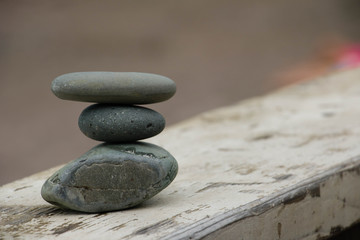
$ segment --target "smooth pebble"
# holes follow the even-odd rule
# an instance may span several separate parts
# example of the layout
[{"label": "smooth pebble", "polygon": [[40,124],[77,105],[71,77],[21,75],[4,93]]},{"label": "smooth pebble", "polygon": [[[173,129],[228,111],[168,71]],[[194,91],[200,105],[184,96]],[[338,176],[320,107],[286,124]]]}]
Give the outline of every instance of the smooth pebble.
[{"label": "smooth pebble", "polygon": [[176,85],[171,79],[157,74],[130,72],[77,72],[62,75],[54,79],[52,83],[51,88],[54,94],[61,99],[88,102],[107,103],[130,104],[147,104],[165,101],[172,97],[176,91]]},{"label": "smooth pebble", "polygon": [[153,110],[147,108],[136,106],[110,105],[111,104],[94,104],[83,110],[79,117],[78,124],[81,131],[88,137],[95,140],[109,142],[131,142],[152,137],[160,133],[165,128],[165,120],[161,114]]}]

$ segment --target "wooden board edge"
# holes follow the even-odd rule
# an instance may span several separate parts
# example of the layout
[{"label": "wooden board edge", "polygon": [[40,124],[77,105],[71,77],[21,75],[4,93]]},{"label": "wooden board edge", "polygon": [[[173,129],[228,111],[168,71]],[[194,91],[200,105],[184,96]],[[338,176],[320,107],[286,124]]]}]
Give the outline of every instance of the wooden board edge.
[{"label": "wooden board edge", "polygon": [[[161,239],[203,239],[201,238],[211,239],[219,237],[224,240],[222,233],[230,234],[229,228],[233,228],[237,225],[242,223],[246,219],[250,219],[256,226],[256,223],[262,215],[283,206],[290,205],[296,208],[303,200],[316,199],[321,200],[321,193],[324,186],[334,179],[343,179],[345,174],[351,174],[356,176],[360,186],[360,156],[356,156],[345,162],[324,172],[320,175],[318,175],[299,183],[276,194],[249,203],[227,212],[211,218],[205,218],[193,224],[174,232]],[[350,221],[351,223],[346,225],[339,223],[343,229],[360,220],[358,218]],[[334,230],[329,229],[329,232],[322,232],[323,236],[331,235]],[[252,231],[256,231],[258,230],[255,226]],[[341,183],[337,188],[342,188]],[[333,195],[337,193],[337,191],[333,191]],[[358,204],[360,212],[360,200]],[[245,235],[242,239],[248,239]],[[240,236],[234,236],[237,238]]]}]

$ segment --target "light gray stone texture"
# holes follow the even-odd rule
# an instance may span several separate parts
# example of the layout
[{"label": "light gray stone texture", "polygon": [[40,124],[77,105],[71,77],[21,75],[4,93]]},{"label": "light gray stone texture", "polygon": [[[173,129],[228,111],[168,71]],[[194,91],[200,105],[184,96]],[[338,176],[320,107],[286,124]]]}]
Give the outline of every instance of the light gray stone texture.
[{"label": "light gray stone texture", "polygon": [[176,85],[171,79],[157,74],[130,72],[76,72],[62,75],[54,79],[52,83],[51,88],[54,94],[61,99],[87,102],[108,103],[131,104],[147,104],[165,101],[173,96],[176,91]]}]

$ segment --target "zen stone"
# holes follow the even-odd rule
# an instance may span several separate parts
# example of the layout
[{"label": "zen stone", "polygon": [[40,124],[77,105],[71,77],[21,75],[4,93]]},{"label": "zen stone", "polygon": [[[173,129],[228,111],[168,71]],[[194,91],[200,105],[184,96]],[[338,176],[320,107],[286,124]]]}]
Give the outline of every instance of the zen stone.
[{"label": "zen stone", "polygon": [[51,176],[44,184],[41,191],[42,197],[48,202],[61,207],[86,212],[99,212],[119,210],[129,208],[137,205],[157,194],[171,183],[177,174],[178,166],[176,161],[173,156],[161,147],[151,144],[145,143],[123,144],[111,144],[105,143],[97,146],[90,150],[82,156],[66,165]]},{"label": "zen stone", "polygon": [[86,108],[80,115],[78,123],[80,130],[87,136],[95,140],[109,142],[129,142],[149,138],[158,134],[165,128],[165,120],[162,115],[155,111],[147,108],[136,106],[113,105],[107,104],[95,104]]},{"label": "zen stone", "polygon": [[88,102],[107,103],[130,104],[149,104],[164,101],[172,97],[176,91],[176,84],[170,79],[160,75],[146,73],[124,72],[77,72],[62,75],[54,79],[51,88],[54,94],[61,99]]}]

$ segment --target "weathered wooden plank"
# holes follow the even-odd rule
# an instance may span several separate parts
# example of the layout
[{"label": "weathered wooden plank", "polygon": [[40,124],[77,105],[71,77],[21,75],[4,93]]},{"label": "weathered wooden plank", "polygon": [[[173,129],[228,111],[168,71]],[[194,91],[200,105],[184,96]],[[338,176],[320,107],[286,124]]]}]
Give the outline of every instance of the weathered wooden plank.
[{"label": "weathered wooden plank", "polygon": [[360,68],[286,88],[266,96],[245,101],[235,105],[208,112],[169,128],[151,141],[169,150],[178,160],[180,169],[177,178],[168,188],[139,207],[123,211],[99,214],[85,214],[61,210],[46,203],[40,196],[41,185],[56,168],[5,185],[0,188],[0,237],[7,239],[15,238],[38,239],[75,239],[79,238],[96,239],[120,238],[127,239],[180,239],[197,238],[217,239],[314,239],[332,234],[359,221],[360,213],[360,141]]}]

